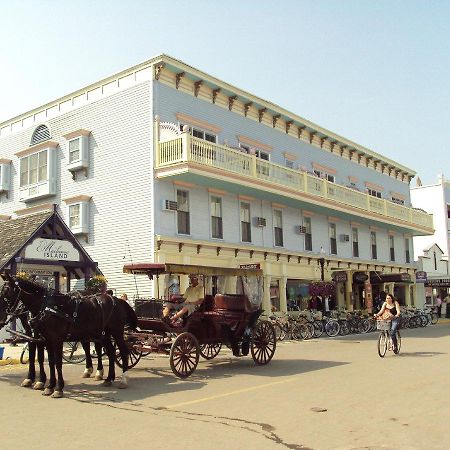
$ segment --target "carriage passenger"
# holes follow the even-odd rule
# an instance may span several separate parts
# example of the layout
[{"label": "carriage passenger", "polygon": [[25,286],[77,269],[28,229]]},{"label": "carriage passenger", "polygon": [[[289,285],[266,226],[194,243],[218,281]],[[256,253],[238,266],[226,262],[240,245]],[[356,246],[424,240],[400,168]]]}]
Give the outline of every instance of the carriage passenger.
[{"label": "carriage passenger", "polygon": [[[183,296],[184,301],[181,305],[181,309],[171,318],[172,323],[173,323],[186,314],[189,316],[203,300],[203,287],[199,285],[198,275],[191,274],[189,276],[190,286],[186,290]],[[163,319],[168,320],[169,313],[173,307],[170,303],[167,303],[163,311]]]}]

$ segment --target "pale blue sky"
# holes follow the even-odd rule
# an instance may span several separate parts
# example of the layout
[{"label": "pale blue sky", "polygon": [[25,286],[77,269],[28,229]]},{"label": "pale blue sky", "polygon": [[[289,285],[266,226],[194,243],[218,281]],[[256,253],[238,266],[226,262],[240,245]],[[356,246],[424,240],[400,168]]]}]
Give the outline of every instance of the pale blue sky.
[{"label": "pale blue sky", "polygon": [[0,0],[0,122],[159,54],[165,53],[280,106],[417,171],[424,184],[436,182],[438,172],[450,177],[450,1],[418,0],[297,0],[272,1],[262,0],[151,0],[147,1],[59,0]]}]

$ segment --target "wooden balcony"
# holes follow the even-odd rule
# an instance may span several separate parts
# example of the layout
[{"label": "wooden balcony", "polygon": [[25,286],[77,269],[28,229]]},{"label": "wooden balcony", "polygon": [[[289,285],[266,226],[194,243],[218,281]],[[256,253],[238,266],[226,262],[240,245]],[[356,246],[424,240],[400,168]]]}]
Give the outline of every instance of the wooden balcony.
[{"label": "wooden balcony", "polygon": [[330,214],[330,210],[338,215],[350,215],[352,219],[365,219],[362,221],[371,223],[378,221],[389,224],[413,235],[433,234],[433,219],[431,215],[419,210],[394,203],[384,199],[380,199],[347,187],[332,183],[305,172],[287,168],[228,147],[193,137],[184,132],[180,137],[160,143],[155,156],[156,177],[160,178],[184,175],[184,179],[189,180],[188,174],[210,178],[210,184],[225,182],[237,185],[239,192],[244,194],[246,188],[263,192],[267,199],[269,195],[291,200],[286,203],[294,206],[293,200],[299,202],[299,207],[321,210],[326,214]]}]

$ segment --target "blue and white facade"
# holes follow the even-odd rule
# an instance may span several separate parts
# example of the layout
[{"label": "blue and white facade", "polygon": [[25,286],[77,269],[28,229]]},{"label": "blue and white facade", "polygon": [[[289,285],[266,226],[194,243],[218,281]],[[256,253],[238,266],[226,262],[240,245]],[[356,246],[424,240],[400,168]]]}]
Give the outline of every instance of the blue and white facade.
[{"label": "blue and white facade", "polygon": [[[285,310],[288,298],[305,294],[308,283],[340,272],[337,294],[338,305],[360,309],[371,294],[370,279],[383,280],[380,289],[396,289],[406,305],[414,303],[414,264],[412,237],[433,233],[432,216],[411,207],[409,184],[416,172],[381,155],[322,128],[270,102],[243,91],[166,55],[162,55],[0,124],[0,219],[6,220],[57,204],[71,229],[78,234],[88,252],[117,291],[142,296],[152,295],[152,285],[146,280],[122,274],[123,263],[146,261],[217,265],[231,267],[258,263],[265,273],[265,306]],[[368,275],[364,285],[355,284],[355,272]]]}]

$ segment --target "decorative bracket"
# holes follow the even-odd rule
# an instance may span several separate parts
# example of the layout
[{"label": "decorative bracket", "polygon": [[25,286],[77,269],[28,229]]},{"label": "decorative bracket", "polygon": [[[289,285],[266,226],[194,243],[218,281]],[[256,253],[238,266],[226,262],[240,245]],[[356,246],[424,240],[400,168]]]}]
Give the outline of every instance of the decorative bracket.
[{"label": "decorative bracket", "polygon": [[279,261],[280,257],[280,253],[277,253],[276,256],[277,261]]},{"label": "decorative bracket", "polygon": [[161,73],[165,66],[165,63],[162,63],[155,66],[155,79],[158,80],[159,80]]},{"label": "decorative bracket", "polygon": [[194,83],[194,93],[195,97],[198,97],[199,92],[201,87],[203,83],[203,80],[200,80]]},{"label": "decorative bracket", "polygon": [[285,125],[285,130],[286,134],[288,134],[291,126],[293,123],[292,119],[291,121],[287,121]]},{"label": "decorative bracket", "polygon": [[239,252],[239,249],[235,249],[235,256],[236,258]]},{"label": "decorative bracket", "polygon": [[157,250],[160,251],[161,247],[161,246],[163,242],[162,240],[158,240],[157,243]]},{"label": "decorative bracket", "polygon": [[176,74],[176,89],[178,89],[180,84],[181,79],[184,77],[185,73],[186,72],[181,72]]},{"label": "decorative bracket", "polygon": [[287,262],[290,262],[291,256],[292,255],[287,255]]},{"label": "decorative bracket", "polygon": [[218,93],[220,93],[221,89],[219,88],[212,90],[212,100],[213,104],[215,104],[217,97]]},{"label": "decorative bracket", "polygon": [[200,250],[202,246],[199,244],[197,246],[197,254],[200,254]]},{"label": "decorative bracket", "polygon": [[217,257],[218,256],[220,255],[221,247],[217,247],[216,250]]},{"label": "decorative bracket", "polygon": [[262,122],[264,115],[264,114],[267,110],[267,108],[263,108],[258,110],[258,118],[260,123]]},{"label": "decorative bracket", "polygon": [[276,115],[272,117],[272,122],[273,128],[275,128],[277,123],[281,116],[282,115]]},{"label": "decorative bracket", "polygon": [[250,250],[250,258],[252,259],[253,258],[254,250]]},{"label": "decorative bracket", "polygon": [[314,137],[317,133],[315,132],[311,132],[309,137],[309,141],[311,145],[312,144]]},{"label": "decorative bracket", "polygon": [[310,264],[311,260],[310,256],[308,259],[308,266]]},{"label": "decorative bracket", "polygon": [[268,252],[264,252],[264,260],[266,260],[268,255]]},{"label": "decorative bracket", "polygon": [[178,248],[179,252],[181,252],[184,244],[181,242],[178,244]]},{"label": "decorative bracket", "polygon": [[299,255],[297,258],[298,263],[300,263],[302,259],[301,255],[300,257]]},{"label": "decorative bracket", "polygon": [[235,100],[237,99],[237,95],[232,96],[228,97],[228,109],[231,111]]},{"label": "decorative bracket", "polygon": [[301,126],[301,128],[299,125],[298,130],[298,138],[300,139],[302,137],[303,133],[304,132],[306,128],[305,126]]},{"label": "decorative bracket", "polygon": [[246,118],[248,113],[250,107],[251,107],[253,103],[251,102],[244,104],[244,114]]}]

